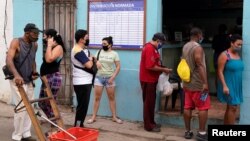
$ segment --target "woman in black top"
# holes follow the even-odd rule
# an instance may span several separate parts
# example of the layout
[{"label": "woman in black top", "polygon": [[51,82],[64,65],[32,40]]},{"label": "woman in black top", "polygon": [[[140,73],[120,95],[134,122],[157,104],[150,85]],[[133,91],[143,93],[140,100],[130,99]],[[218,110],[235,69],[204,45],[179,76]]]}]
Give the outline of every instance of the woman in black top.
[{"label": "woman in black top", "polygon": [[[57,31],[53,29],[49,29],[45,31],[43,40],[44,44],[47,48],[43,58],[43,62],[40,69],[40,73],[41,77],[45,76],[46,75],[51,91],[55,100],[56,100],[58,94],[59,88],[60,90],[62,80],[62,76],[59,69],[61,60],[62,60],[63,55],[66,51],[61,37],[57,32]],[[38,103],[40,107],[41,108],[48,118],[50,118],[54,117],[54,112],[53,114],[52,108],[49,101],[42,101]],[[40,92],[39,98],[47,97],[46,93],[44,91],[44,84],[42,84]]]}]

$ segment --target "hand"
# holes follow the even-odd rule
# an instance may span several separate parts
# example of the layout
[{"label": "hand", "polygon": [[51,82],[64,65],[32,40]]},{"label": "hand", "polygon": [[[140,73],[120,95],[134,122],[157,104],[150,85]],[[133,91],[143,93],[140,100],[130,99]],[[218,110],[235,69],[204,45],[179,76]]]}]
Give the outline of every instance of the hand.
[{"label": "hand", "polygon": [[14,77],[14,81],[16,84],[16,86],[20,86],[24,84],[24,82],[23,78],[19,75],[18,75]]},{"label": "hand", "polygon": [[172,69],[166,68],[164,68],[163,72],[167,74],[171,73],[172,71]]},{"label": "hand", "polygon": [[114,80],[113,76],[112,78],[111,76],[108,81],[108,84],[112,85]]},{"label": "hand", "polygon": [[48,37],[47,46],[48,47],[53,47],[57,44],[56,43],[53,38],[53,37],[49,38]]},{"label": "hand", "polygon": [[101,63],[98,61],[96,63],[98,69],[101,69],[102,67]]},{"label": "hand", "polygon": [[32,74],[32,80],[36,80],[39,76],[40,75],[36,72]]},{"label": "hand", "polygon": [[227,86],[223,86],[223,92],[225,95],[229,95],[229,88]]},{"label": "hand", "polygon": [[208,92],[208,84],[203,84],[203,90],[204,92]]}]

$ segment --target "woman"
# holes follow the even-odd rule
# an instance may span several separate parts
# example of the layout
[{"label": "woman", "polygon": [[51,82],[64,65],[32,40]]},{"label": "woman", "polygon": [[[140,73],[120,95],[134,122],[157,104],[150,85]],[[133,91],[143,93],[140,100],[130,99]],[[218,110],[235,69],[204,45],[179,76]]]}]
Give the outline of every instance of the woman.
[{"label": "woman", "polygon": [[218,99],[223,103],[227,103],[227,107],[224,116],[224,124],[235,124],[236,116],[237,106],[243,102],[242,89],[242,72],[244,68],[244,66],[240,56],[240,52],[242,47],[242,38],[239,34],[234,34],[229,37],[230,39],[230,48],[225,51],[221,53],[218,59],[218,74],[219,80],[217,92],[218,94]]},{"label": "woman", "polygon": [[[119,55],[114,51],[112,49],[113,42],[112,37],[106,37],[102,39],[102,49],[99,55],[99,59],[97,62],[98,71],[95,80],[94,85],[95,97],[93,109],[93,114],[91,118],[87,121],[88,125],[96,121],[96,118],[99,107],[103,89],[105,86],[108,97],[110,107],[112,114],[112,121],[113,121],[120,124],[122,123],[122,120],[117,117],[116,112],[115,90],[115,79],[118,74],[120,70],[120,62]],[[113,67],[115,63],[116,68],[114,69]],[[97,53],[96,56],[97,58]]]},{"label": "woman", "polygon": [[[46,76],[47,79],[52,93],[55,99],[57,98],[58,92],[61,86],[62,76],[59,69],[61,60],[62,60],[63,56],[66,51],[64,44],[61,37],[57,32],[57,31],[53,29],[49,29],[45,31],[44,38],[44,43],[47,48],[43,58],[43,62],[40,68],[40,73],[41,77]],[[46,115],[49,118],[55,117],[53,112],[49,101],[48,100],[46,101],[42,101],[38,102],[39,105],[42,110]],[[42,84],[40,91],[39,99],[40,98],[47,97],[47,96],[44,90],[44,84]]]}]

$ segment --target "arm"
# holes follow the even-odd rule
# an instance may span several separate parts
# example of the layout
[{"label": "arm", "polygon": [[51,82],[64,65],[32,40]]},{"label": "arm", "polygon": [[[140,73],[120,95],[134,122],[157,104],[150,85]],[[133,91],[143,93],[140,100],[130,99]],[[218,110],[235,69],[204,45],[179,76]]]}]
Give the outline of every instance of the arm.
[{"label": "arm", "polygon": [[84,52],[85,51],[81,51],[79,52],[74,55],[75,59],[82,63],[84,67],[88,68],[89,70],[93,65],[93,61],[88,58]]},{"label": "arm", "polygon": [[118,74],[120,71],[120,61],[115,61],[116,68],[113,74],[108,81],[109,84],[112,84],[115,78]]},{"label": "arm", "polygon": [[158,54],[160,56],[155,56],[155,49],[150,48],[146,48],[145,50],[146,54],[145,54],[146,56],[145,57],[146,61],[145,59],[146,64],[144,65],[146,65],[146,69],[153,71],[162,72],[167,73],[167,74],[171,72],[173,70],[165,67],[158,66],[156,63],[159,58],[156,58],[161,56]]},{"label": "arm", "polygon": [[204,56],[203,57],[203,52],[204,52],[202,47],[196,47],[194,51],[194,56],[195,62],[199,72],[200,77],[203,83],[203,89],[206,91],[208,91],[208,85],[206,73],[205,66],[204,66],[202,61]]},{"label": "arm", "polygon": [[12,72],[14,76],[14,80],[17,85],[22,85],[24,82],[23,78],[21,77],[16,68],[13,61],[16,55],[16,53],[17,55],[20,49],[19,47],[19,43],[18,39],[13,39],[11,42],[7,55],[6,59],[6,63],[11,72]]},{"label": "arm", "polygon": [[163,72],[168,74],[168,73],[172,72],[172,69],[167,68],[158,66],[156,65],[155,65],[151,68],[147,68],[150,70],[154,71]]},{"label": "arm", "polygon": [[112,76],[112,78],[115,78],[118,74],[120,71],[120,61],[115,61],[115,65],[116,67],[115,71]]},{"label": "arm", "polygon": [[229,94],[229,90],[225,81],[224,74],[223,75],[225,65],[227,61],[227,57],[225,53],[221,53],[218,59],[218,75],[219,79],[222,84],[223,88],[223,92],[228,95]]},{"label": "arm", "polygon": [[53,39],[54,38],[49,38],[48,41],[48,43],[45,55],[45,59],[47,63],[50,63],[57,59],[57,58],[62,57],[63,53],[63,50],[61,45],[57,45]]}]

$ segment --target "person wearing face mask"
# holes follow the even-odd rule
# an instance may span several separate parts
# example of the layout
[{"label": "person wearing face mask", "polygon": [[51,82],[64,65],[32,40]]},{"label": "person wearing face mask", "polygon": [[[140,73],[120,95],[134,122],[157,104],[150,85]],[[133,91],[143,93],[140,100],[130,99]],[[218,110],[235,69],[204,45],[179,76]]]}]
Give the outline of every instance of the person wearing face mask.
[{"label": "person wearing face mask", "polygon": [[84,127],[84,120],[85,120],[88,109],[89,101],[92,88],[92,82],[93,74],[90,73],[82,69],[85,68],[85,67],[89,69],[93,66],[93,62],[92,59],[93,59],[89,53],[90,53],[87,48],[87,45],[89,41],[88,31],[82,29],[78,29],[75,33],[75,42],[76,42],[71,52],[71,59],[73,66],[72,74],[73,78],[73,85],[77,100],[77,105],[75,119],[74,126]]},{"label": "person wearing face mask", "polygon": [[[61,35],[57,33],[58,32],[54,29],[48,29],[44,31],[44,37],[43,41],[46,47],[46,50],[43,58],[43,62],[40,68],[40,73],[41,77],[46,77],[53,96],[56,101],[58,93],[58,92],[61,86],[62,80],[62,76],[60,70],[60,63],[66,50],[64,46]],[[48,118],[53,118],[54,114],[51,105],[49,101],[41,101],[37,103],[39,106]],[[42,84],[41,87],[39,97],[40,98],[48,97],[44,90],[44,84]],[[56,128],[52,128],[53,127],[52,125],[50,130],[49,130],[48,134],[56,130]]]},{"label": "person wearing face mask", "polygon": [[159,77],[161,73],[165,73],[169,74],[173,70],[168,68],[162,67],[160,56],[158,49],[166,40],[165,34],[161,33],[155,33],[152,39],[152,40],[145,44],[143,48],[142,49],[141,55],[140,66],[139,77],[142,91],[143,109],[143,114],[144,128],[146,131],[153,132],[159,132],[161,131],[160,126],[161,128],[161,125],[156,123],[154,118],[155,116],[154,112],[155,114],[156,93],[156,89]]},{"label": "person wearing face mask", "polygon": [[[36,26],[36,25],[32,23],[28,23],[25,27],[24,29],[24,33],[23,37],[17,38],[12,40],[7,54],[6,63],[8,67],[13,74],[15,79],[11,80],[10,79],[10,84],[13,95],[14,105],[18,105],[21,100],[21,98],[20,94],[18,90],[18,86],[23,86],[24,89],[29,99],[32,100],[34,95],[34,87],[32,81],[37,78],[36,63],[35,59],[36,57],[37,47],[38,47],[37,43],[39,32],[40,31]],[[24,111],[14,113],[14,131],[12,134],[12,139],[16,141],[25,140],[30,141],[34,141],[35,139],[31,137],[31,121],[29,116],[26,110],[22,110]],[[23,106],[23,105],[22,101],[19,106]]]},{"label": "person wearing face mask", "polygon": [[[116,109],[115,92],[115,88],[116,82],[115,84],[115,79],[118,74],[120,70],[120,61],[118,53],[116,51],[112,50],[113,42],[111,35],[110,37],[106,37],[102,39],[102,49],[100,52],[99,56],[99,60],[97,61],[97,65],[98,71],[94,82],[95,98],[93,108],[93,114],[91,118],[86,122],[89,124],[96,122],[96,118],[99,107],[103,89],[105,86],[108,97],[110,106],[110,107],[112,114],[112,121],[113,121],[120,124],[122,123],[122,120],[117,116]],[[114,64],[117,67],[113,68]],[[95,56],[96,58],[97,56],[98,52]]]},{"label": "person wearing face mask", "polygon": [[234,34],[229,37],[230,39],[230,48],[225,51],[221,53],[218,59],[218,75],[219,79],[218,83],[217,96],[220,102],[228,104],[224,115],[224,124],[228,124],[232,125],[235,124],[237,108],[238,104],[239,105],[243,102],[242,87],[242,74],[244,67],[243,61],[241,60],[240,53],[242,46],[242,38],[239,34]]},{"label": "person wearing face mask", "polygon": [[206,68],[205,53],[201,45],[200,44],[201,39],[203,38],[203,34],[200,28],[194,27],[193,27],[190,32],[190,41],[186,43],[183,47],[182,52],[182,57],[186,60],[191,72],[190,78],[190,82],[184,82],[183,80],[183,87],[185,95],[184,110],[183,118],[184,118],[185,125],[186,131],[184,135],[185,139],[190,139],[193,137],[193,133],[191,130],[191,125],[192,111],[196,108],[198,109],[199,121],[199,128],[196,137],[199,140],[207,140],[206,124],[208,115],[208,111],[210,107],[210,99],[208,91],[208,85]]}]

